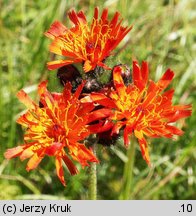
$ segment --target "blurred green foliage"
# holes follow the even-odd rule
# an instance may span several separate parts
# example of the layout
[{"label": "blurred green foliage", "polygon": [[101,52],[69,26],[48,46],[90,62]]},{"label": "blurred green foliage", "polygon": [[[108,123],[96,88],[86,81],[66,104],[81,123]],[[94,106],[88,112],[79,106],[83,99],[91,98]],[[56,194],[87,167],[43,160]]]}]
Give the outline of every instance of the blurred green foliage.
[{"label": "blurred green foliage", "polygon": [[[64,189],[56,175],[54,161],[50,158],[45,158],[37,169],[28,173],[25,169],[25,163],[13,158],[9,162],[4,159],[3,154],[7,148],[11,148],[23,143],[23,132],[20,126],[14,122],[25,107],[16,99],[16,92],[23,87],[36,100],[36,89],[39,82],[44,79],[49,79],[51,87],[58,91],[58,83],[55,71],[49,72],[46,68],[46,62],[50,60],[51,55],[48,50],[49,40],[43,34],[54,20],[60,20],[69,25],[69,21],[67,17],[67,11],[72,8],[84,11],[90,21],[95,6],[108,7],[110,17],[117,10],[122,14],[124,25],[134,25],[133,29],[120,44],[115,53],[115,63],[125,63],[131,67],[132,58],[149,62],[151,78],[157,80],[169,66],[175,73],[175,78],[172,86],[176,89],[174,103],[193,104],[193,114],[189,119],[178,121],[178,127],[185,131],[183,136],[174,140],[164,139],[149,140],[150,146],[150,153],[153,167],[149,168],[142,158],[139,148],[137,148],[134,171],[134,178],[130,193],[130,198],[135,199],[196,199],[196,113],[195,109],[196,105],[196,42],[196,12],[194,8],[195,0],[144,0],[102,0],[98,1],[92,0],[71,1],[67,0],[36,0],[0,0],[0,130],[0,199],[87,199],[88,179],[89,170],[78,167],[80,174],[75,176],[70,176],[68,171],[64,173],[68,186]],[[124,166],[127,160],[126,150],[122,144],[122,140],[118,140],[115,146],[110,148],[99,146],[98,155],[100,162],[98,166],[98,199],[119,199],[122,186],[122,179]]]}]

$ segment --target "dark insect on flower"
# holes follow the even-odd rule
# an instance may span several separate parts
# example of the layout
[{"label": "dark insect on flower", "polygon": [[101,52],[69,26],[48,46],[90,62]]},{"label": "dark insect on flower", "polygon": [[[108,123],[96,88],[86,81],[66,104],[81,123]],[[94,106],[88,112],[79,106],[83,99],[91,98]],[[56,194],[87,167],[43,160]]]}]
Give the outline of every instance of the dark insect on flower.
[{"label": "dark insect on flower", "polygon": [[77,87],[80,83],[81,85],[82,79],[81,75],[77,68],[73,65],[66,65],[58,69],[57,74],[58,79],[59,77],[60,82],[64,87],[67,82],[71,82],[73,86],[74,89],[77,88]]}]

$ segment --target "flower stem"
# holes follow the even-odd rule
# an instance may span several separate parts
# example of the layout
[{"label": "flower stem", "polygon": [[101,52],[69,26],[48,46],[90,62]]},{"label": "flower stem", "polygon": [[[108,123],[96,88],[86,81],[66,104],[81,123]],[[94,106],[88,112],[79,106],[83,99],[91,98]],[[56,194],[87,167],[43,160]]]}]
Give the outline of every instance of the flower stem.
[{"label": "flower stem", "polygon": [[[90,165],[89,181],[89,200],[96,200],[97,198],[97,177],[96,162],[92,162]],[[96,156],[96,144],[93,144],[92,147],[94,155]]]},{"label": "flower stem", "polygon": [[120,195],[120,199],[126,200],[131,199],[131,188],[133,181],[133,172],[135,156],[135,153],[136,139],[132,137],[131,142],[127,151],[127,157],[128,159],[126,163],[125,162],[123,177],[123,183],[122,190]]}]

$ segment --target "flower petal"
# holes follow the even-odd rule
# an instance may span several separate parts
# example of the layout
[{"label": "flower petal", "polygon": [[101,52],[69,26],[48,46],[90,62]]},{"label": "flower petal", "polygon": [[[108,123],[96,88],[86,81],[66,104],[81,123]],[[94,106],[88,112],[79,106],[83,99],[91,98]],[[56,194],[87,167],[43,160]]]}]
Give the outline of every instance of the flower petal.
[{"label": "flower petal", "polygon": [[177,106],[173,106],[174,111],[176,109],[175,113],[171,116],[168,118],[168,122],[175,122],[180,119],[183,118],[190,116],[191,116],[192,112],[192,108],[191,110],[192,106],[190,105],[175,105]]},{"label": "flower petal", "polygon": [[59,142],[53,142],[52,144],[47,147],[46,148],[45,153],[50,156],[55,156],[55,154],[57,154],[60,150],[61,152],[62,147],[63,149],[63,144]]},{"label": "flower petal", "polygon": [[63,185],[66,186],[65,179],[64,178],[64,174],[62,165],[62,161],[61,157],[56,157],[56,158],[55,162],[57,175]]},{"label": "flower petal", "polygon": [[142,155],[144,159],[150,167],[150,159],[148,150],[148,146],[146,141],[143,137],[143,139],[139,139],[139,143]]},{"label": "flower petal", "polygon": [[103,109],[94,110],[96,111],[91,112],[89,116],[88,123],[98,120],[105,118],[111,115],[113,112],[111,109],[101,108]]},{"label": "flower petal", "polygon": [[50,27],[48,31],[46,33],[45,31],[45,36],[46,36],[51,39],[55,39],[53,38],[60,36],[58,35],[62,35],[66,33],[67,29],[61,22],[57,21],[55,21]]},{"label": "flower petal", "polygon": [[71,174],[71,175],[75,175],[79,172],[78,171],[76,167],[72,161],[70,160],[68,156],[64,154],[62,158],[67,167]]},{"label": "flower petal", "polygon": [[98,160],[91,150],[87,149],[84,144],[78,144],[77,159],[80,163],[83,166],[81,167],[88,166],[90,165],[87,162],[87,161],[92,162],[96,162],[96,163],[100,162]]},{"label": "flower petal", "polygon": [[[84,62],[83,68],[86,73],[95,69],[97,65],[105,69],[110,70],[112,69],[102,62],[109,56],[111,52],[120,42],[131,29],[132,28],[122,27],[122,20],[118,21],[119,19],[120,13],[116,12],[111,21],[108,18],[108,9],[104,9],[99,19],[99,11],[97,6],[94,11],[94,16],[90,26],[87,22],[86,17],[82,11],[78,13],[73,10],[71,10],[68,14],[70,20],[75,25],[68,29],[59,22],[55,22],[45,34],[49,38],[54,39],[50,46],[50,52],[54,53],[58,55],[64,56],[76,63],[79,62]],[[56,64],[52,67],[50,62],[48,66],[50,70],[55,69],[66,64]]]},{"label": "flower petal", "polygon": [[101,133],[109,130],[113,128],[114,125],[115,124],[110,121],[100,122],[102,121],[100,121],[99,123],[90,125],[89,124],[88,129],[89,129],[91,133]]},{"label": "flower petal", "polygon": [[76,98],[74,99],[78,99],[82,91],[85,84],[85,81],[83,81],[78,87],[75,92],[73,96],[74,97]]},{"label": "flower petal", "polygon": [[84,64],[83,68],[85,72],[88,72],[92,70],[96,67],[96,63],[94,66],[93,64],[90,60],[86,60],[84,63]]},{"label": "flower petal", "polygon": [[4,154],[4,157],[7,159],[9,159],[17,157],[23,152],[25,146],[17,146],[17,147],[9,149],[8,148]]},{"label": "flower petal", "polygon": [[124,143],[127,148],[130,143],[129,132],[127,125],[124,129],[124,137],[123,135],[124,139]]},{"label": "flower petal", "polygon": [[115,88],[118,93],[119,96],[122,97],[122,101],[123,100],[125,96],[126,88],[124,82],[122,78],[122,68],[120,66],[116,66],[113,71],[113,80]]},{"label": "flower petal", "polygon": [[35,109],[36,107],[36,105],[28,95],[22,90],[20,90],[17,94],[18,99],[28,108],[31,109]]},{"label": "flower petal", "polygon": [[114,102],[112,101],[114,100],[112,100],[103,94],[99,93],[96,93],[94,92],[90,94],[90,97],[94,102],[109,108],[115,108],[116,106]]},{"label": "flower petal", "polygon": [[168,69],[164,74],[161,79],[157,82],[157,84],[161,90],[166,88],[171,82],[174,76],[174,72],[172,70]]},{"label": "flower petal", "polygon": [[23,151],[20,156],[20,160],[22,161],[33,156],[34,153],[31,146],[27,148],[23,150]]},{"label": "flower petal", "polygon": [[143,90],[147,83],[148,79],[148,66],[147,62],[142,62],[142,66],[140,70],[140,68],[137,61],[133,61],[133,77],[134,85],[135,85],[141,90]]},{"label": "flower petal", "polygon": [[63,66],[66,65],[68,65],[76,62],[76,61],[69,59],[67,60],[60,60],[52,61],[47,63],[47,66],[49,70],[53,70]]},{"label": "flower petal", "polygon": [[69,12],[68,15],[71,21],[76,25],[85,24],[87,22],[86,19],[86,18],[83,12],[81,11],[78,13],[77,13],[73,10]]},{"label": "flower petal", "polygon": [[27,164],[26,170],[29,171],[34,169],[37,168],[37,167],[43,158],[43,157],[37,155],[39,154],[35,153],[34,154],[30,159]]},{"label": "flower petal", "polygon": [[47,92],[47,87],[48,81],[46,80],[47,81],[42,81],[38,86],[38,92],[40,96],[46,92]]},{"label": "flower petal", "polygon": [[176,127],[174,126],[168,125],[167,124],[166,129],[169,133],[170,134],[175,135],[173,134],[180,136],[184,134],[184,132]]}]

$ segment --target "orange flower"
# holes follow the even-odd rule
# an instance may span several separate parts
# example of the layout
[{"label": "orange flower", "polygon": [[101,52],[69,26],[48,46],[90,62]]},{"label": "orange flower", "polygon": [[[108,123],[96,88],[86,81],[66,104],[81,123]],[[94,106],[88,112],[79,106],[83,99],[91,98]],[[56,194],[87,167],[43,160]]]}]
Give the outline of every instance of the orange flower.
[{"label": "orange flower", "polygon": [[111,52],[120,42],[131,29],[131,28],[121,26],[122,20],[118,21],[120,15],[117,11],[111,21],[108,20],[108,9],[104,9],[100,19],[98,18],[99,12],[97,6],[94,11],[94,16],[91,24],[89,25],[83,12],[81,10],[78,14],[73,10],[68,14],[71,21],[73,22],[74,26],[69,29],[61,23],[59,21],[55,21],[51,26],[49,30],[45,34],[46,36],[53,40],[52,44],[50,46],[50,51],[55,54],[67,57],[67,59],[63,60],[59,60],[53,61],[48,63],[48,69],[52,70],[69,64],[81,62],[84,63],[84,71],[88,72],[95,69],[96,65],[102,67],[106,69],[111,69],[102,62],[111,54]]},{"label": "orange flower", "polygon": [[115,67],[113,71],[113,78],[114,88],[112,88],[109,94],[95,93],[91,93],[91,99],[96,102],[106,107],[111,108],[115,111],[107,118],[105,125],[113,122],[111,135],[118,134],[120,129],[124,128],[124,142],[126,146],[129,144],[129,135],[134,134],[138,140],[143,157],[149,165],[150,161],[148,150],[148,146],[145,137],[164,137],[171,138],[175,135],[182,135],[183,131],[174,126],[173,123],[180,119],[191,115],[191,105],[172,105],[172,98],[175,91],[172,89],[163,92],[171,82],[175,74],[169,68],[165,73],[160,80],[156,83],[150,80],[148,84],[148,66],[146,62],[143,62],[141,68],[135,60],[133,63],[133,84],[125,85],[122,77],[123,69],[119,66]]},{"label": "orange flower", "polygon": [[65,185],[62,163],[63,160],[72,175],[76,174],[78,171],[71,159],[69,158],[70,156],[77,161],[83,166],[88,166],[88,162],[98,162],[92,151],[87,148],[81,141],[85,139],[90,133],[88,126],[90,112],[94,109],[94,104],[82,102],[78,98],[82,90],[84,84],[80,85],[74,94],[71,93],[71,86],[70,82],[65,85],[63,93],[50,93],[46,87],[48,82],[42,82],[37,89],[40,96],[40,106],[33,102],[22,89],[17,95],[20,101],[25,104],[28,109],[26,113],[17,120],[18,123],[27,128],[24,138],[25,144],[19,146],[15,148],[8,149],[5,153],[5,157],[8,159],[19,156],[21,160],[30,158],[26,166],[27,171],[35,169],[44,157],[46,155],[55,157],[55,161],[57,173],[58,176],[63,185]]}]

